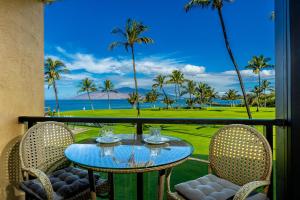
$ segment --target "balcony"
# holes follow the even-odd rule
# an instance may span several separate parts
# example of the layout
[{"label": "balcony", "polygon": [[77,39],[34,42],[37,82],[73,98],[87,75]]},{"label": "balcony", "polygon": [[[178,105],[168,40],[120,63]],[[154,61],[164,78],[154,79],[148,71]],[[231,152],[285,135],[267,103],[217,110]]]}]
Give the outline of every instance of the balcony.
[{"label": "balcony", "polygon": [[[276,150],[273,139],[274,137],[273,131],[278,127],[287,127],[287,121],[278,119],[255,119],[251,120],[247,119],[223,119],[175,118],[116,118],[82,117],[40,117],[20,116],[18,122],[27,124],[28,128],[39,122],[56,121],[66,123],[69,127],[80,126],[84,126],[93,127],[89,134],[85,133],[80,135],[75,136],[78,143],[88,143],[97,135],[98,129],[108,123],[112,126],[118,124],[126,126],[128,130],[132,130],[139,135],[148,134],[149,127],[153,125],[164,125],[181,124],[186,126],[209,126],[214,125],[220,128],[225,125],[236,124],[242,124],[254,126],[263,132],[273,150],[274,159],[273,162],[276,163]],[[110,183],[114,185],[113,198],[118,199],[135,199],[136,194],[138,199],[156,199],[157,193],[157,189],[147,189],[156,186],[158,172],[153,172],[143,173],[143,176],[141,173],[123,174],[115,174],[112,182]],[[171,187],[179,183],[198,178],[208,173],[206,164],[200,164],[193,161],[187,161],[182,164],[174,168],[175,173],[171,180]],[[203,138],[199,137],[197,142],[197,135],[193,137],[185,137],[194,147],[193,157],[207,160],[208,156],[208,144],[203,142]],[[273,168],[272,183],[268,195],[272,200],[275,193],[275,186],[274,181],[277,174]],[[180,135],[189,135],[188,129]],[[124,187],[123,182],[129,183]],[[210,138],[212,136],[206,136]],[[136,183],[138,187],[136,189]]]},{"label": "balcony", "polygon": [[[19,184],[23,175],[20,171],[19,146],[20,139],[27,130],[40,122],[52,121],[61,122],[71,128],[86,126],[92,127],[92,133],[79,134],[75,135],[76,143],[86,143],[88,139],[97,135],[102,124],[119,124],[130,128],[129,134],[136,134],[140,137],[149,133],[149,126],[161,125],[163,134],[174,136],[163,128],[174,125],[182,125],[183,129],[190,127],[193,129],[214,126],[214,131],[226,125],[233,124],[242,124],[254,127],[266,138],[272,149],[273,155],[273,173],[271,177],[271,184],[268,195],[270,199],[299,199],[298,183],[300,178],[300,164],[298,156],[300,149],[300,67],[300,38],[300,3],[296,0],[276,0],[275,20],[276,32],[276,119],[228,119],[223,115],[223,119],[177,118],[156,118],[152,115],[148,118],[116,118],[92,117],[88,118],[76,117],[44,117],[44,83],[43,74],[44,54],[44,5],[34,0],[2,0],[0,6],[0,114],[0,199],[24,199],[24,194],[19,189]],[[119,199],[156,199],[158,191],[157,186],[157,177],[166,175],[156,172],[148,172],[143,175],[130,174],[110,176],[112,174],[100,173],[101,177],[108,178],[112,186],[110,198]],[[187,161],[175,167],[170,186],[174,189],[174,185],[189,180],[197,178],[208,173],[207,164],[199,164],[193,161]],[[180,133],[181,139],[188,139],[195,149],[192,158],[208,159],[208,145],[213,132],[206,135],[190,134],[186,130]],[[198,137],[206,138],[206,140],[198,141]],[[121,128],[117,133],[122,133]]]}]

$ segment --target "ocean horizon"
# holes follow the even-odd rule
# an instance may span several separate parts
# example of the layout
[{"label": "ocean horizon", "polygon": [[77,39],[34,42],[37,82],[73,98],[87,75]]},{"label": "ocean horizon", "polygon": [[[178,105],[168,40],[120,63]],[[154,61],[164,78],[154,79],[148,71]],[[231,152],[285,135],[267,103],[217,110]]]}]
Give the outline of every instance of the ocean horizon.
[{"label": "ocean horizon", "polygon": [[[75,100],[65,99],[63,100],[59,100],[60,110],[63,111],[84,110],[91,110],[91,106],[89,100]],[[132,107],[128,102],[126,99],[112,99],[111,102],[111,109],[131,109]],[[105,100],[100,99],[102,100],[92,100],[94,108],[94,109],[99,110],[104,109],[108,109],[108,102],[109,101]],[[54,100],[45,100],[45,111],[49,109],[54,110],[56,105],[56,101]],[[219,104],[225,106],[231,105],[230,104],[230,102],[226,100],[216,99],[212,102],[215,104]],[[140,107],[143,109],[148,108],[153,108],[154,104],[146,103],[140,103]],[[172,105],[175,106],[186,107],[185,99],[181,99],[178,103]],[[161,101],[157,101],[155,104],[156,109],[158,107],[163,108],[166,106]],[[236,100],[234,104],[240,104],[241,102],[240,100]]]}]

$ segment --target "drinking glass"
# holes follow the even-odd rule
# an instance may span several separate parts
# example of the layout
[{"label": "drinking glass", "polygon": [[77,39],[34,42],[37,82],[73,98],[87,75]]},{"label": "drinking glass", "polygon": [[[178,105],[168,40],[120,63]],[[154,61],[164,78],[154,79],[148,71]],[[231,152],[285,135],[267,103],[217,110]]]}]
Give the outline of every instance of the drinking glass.
[{"label": "drinking glass", "polygon": [[150,130],[150,135],[156,138],[159,138],[161,134],[161,129],[158,127],[151,127]]},{"label": "drinking glass", "polygon": [[100,134],[99,132],[100,135],[98,136],[102,137],[106,137],[106,138],[114,136],[113,135],[113,128],[112,127],[108,127],[106,126],[100,129]]}]

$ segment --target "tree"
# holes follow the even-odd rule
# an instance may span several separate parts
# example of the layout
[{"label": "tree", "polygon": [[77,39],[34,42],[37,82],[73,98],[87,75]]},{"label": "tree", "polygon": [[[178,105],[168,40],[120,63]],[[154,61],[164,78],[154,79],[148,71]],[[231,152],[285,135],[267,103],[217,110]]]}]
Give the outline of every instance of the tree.
[{"label": "tree", "polygon": [[226,93],[225,92],[224,99],[231,101],[230,102],[231,107],[234,106],[234,102],[238,97],[238,93],[237,91],[233,89],[229,89]]},{"label": "tree", "polygon": [[[253,70],[253,73],[258,75],[258,87],[261,88],[261,71],[264,69],[268,68],[272,68],[274,66],[268,63],[271,59],[269,58],[267,58],[262,55],[259,56],[253,56],[251,60],[249,61],[247,66],[244,68]],[[258,104],[260,104],[260,96],[258,96]]]},{"label": "tree", "polygon": [[178,103],[178,101],[180,96],[181,90],[180,92],[180,88],[185,81],[184,76],[184,74],[179,70],[173,70],[171,75],[169,75],[169,78],[168,83],[174,84],[175,88],[175,98]]},{"label": "tree", "polygon": [[[152,80],[155,82],[152,86],[154,89],[159,88],[159,90],[163,93],[164,97],[164,102],[165,104],[166,102],[167,106],[168,109],[170,105],[169,104],[171,102],[170,99],[166,93],[164,89],[164,87],[167,83],[166,76],[162,75],[159,75]],[[174,104],[174,101],[173,102]]]},{"label": "tree", "polygon": [[135,92],[127,94],[130,96],[127,98],[128,103],[133,107],[131,108],[134,108],[138,101],[137,98],[138,100],[137,95]]},{"label": "tree", "polygon": [[169,109],[170,108],[173,103],[174,105],[174,100],[166,96],[163,100],[163,103],[167,105],[167,109]]},{"label": "tree", "polygon": [[200,84],[199,82],[196,88],[196,91],[195,96],[196,94],[196,99],[197,103],[201,105],[201,107],[204,107],[204,104],[208,103],[207,102],[207,92],[209,89],[209,85],[205,83],[200,82]]},{"label": "tree", "polygon": [[45,80],[48,84],[48,90],[52,85],[54,91],[56,103],[56,109],[55,109],[58,113],[59,115],[60,109],[58,98],[58,90],[56,81],[61,79],[61,74],[70,72],[69,71],[63,62],[59,60],[55,60],[51,58],[47,58],[44,65],[44,76]]},{"label": "tree", "polygon": [[222,9],[225,1],[226,2],[231,2],[231,0],[190,0],[185,6],[185,8],[186,12],[187,12],[193,8],[198,7],[205,8],[209,8],[210,6],[213,10],[217,10],[222,29],[225,43],[228,53],[233,64],[238,77],[239,82],[242,92],[248,116],[249,119],[253,118],[252,117],[250,109],[248,103],[243,80],[239,70],[239,68],[236,61],[233,53],[231,49],[224,20],[223,18]]},{"label": "tree", "polygon": [[110,94],[111,92],[116,93],[118,92],[115,89],[114,91],[114,86],[112,82],[110,80],[106,80],[103,82],[103,86],[100,87],[101,91],[101,92],[105,92],[107,94],[108,104],[108,108],[111,109],[110,98]]},{"label": "tree", "polygon": [[[112,30],[112,34],[116,34],[120,35],[123,39],[122,41],[116,41],[110,44],[109,49],[112,50],[116,47],[121,46],[123,46],[128,53],[129,49],[131,50],[132,61],[134,78],[135,90],[135,92],[139,97],[138,92],[138,86],[136,74],[135,50],[135,44],[142,44],[140,43],[146,44],[153,43],[152,39],[148,37],[141,36],[144,32],[148,30],[148,27],[144,25],[140,22],[130,19],[128,19],[125,26],[125,29],[123,30],[119,28],[115,28]],[[140,111],[139,100],[137,103],[138,118],[140,115]]]},{"label": "tree", "polygon": [[151,91],[146,94],[145,98],[145,102],[147,102],[153,104],[153,108],[155,108],[155,104],[157,101],[159,96],[159,92],[158,94],[157,90],[153,89]]},{"label": "tree", "polygon": [[256,112],[259,112],[259,105],[260,107],[259,98],[262,91],[261,87],[257,86],[255,86],[253,90],[251,92],[255,94],[257,102],[256,100],[256,108],[257,106]]},{"label": "tree", "polygon": [[263,80],[262,83],[261,88],[263,92],[264,96],[264,107],[268,106],[266,105],[267,103],[267,98],[266,91],[268,91],[271,87],[270,88],[271,82],[267,80]]},{"label": "tree", "polygon": [[191,109],[193,109],[193,104],[194,106],[195,101],[193,97],[193,96],[196,92],[196,83],[192,80],[188,80],[186,85],[183,85],[183,90],[180,95],[182,96],[183,95],[187,94],[189,95],[189,99],[186,102]]},{"label": "tree", "polygon": [[82,93],[86,92],[88,96],[89,101],[91,106],[91,109],[94,110],[93,104],[90,96],[90,93],[97,91],[97,88],[93,80],[89,79],[90,78],[87,78],[83,79],[80,83],[78,87],[80,88],[78,92],[81,93]]},{"label": "tree", "polygon": [[215,89],[209,86],[207,89],[206,95],[207,103],[211,104],[209,105],[211,106],[213,99],[217,98],[218,94],[215,90]]}]

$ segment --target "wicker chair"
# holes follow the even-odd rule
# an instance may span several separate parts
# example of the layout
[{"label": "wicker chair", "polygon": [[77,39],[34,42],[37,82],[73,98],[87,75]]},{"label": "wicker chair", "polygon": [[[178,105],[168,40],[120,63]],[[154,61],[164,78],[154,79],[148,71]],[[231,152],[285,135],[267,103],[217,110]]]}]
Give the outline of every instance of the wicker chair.
[{"label": "wicker chair", "polygon": [[[52,122],[43,122],[31,127],[22,138],[20,145],[20,154],[21,166],[24,180],[20,185],[21,189],[26,192],[26,199],[46,199],[50,200],[63,199],[73,200],[74,199],[90,199],[90,194],[88,178],[88,173],[84,170],[73,167],[64,157],[64,151],[70,144],[74,143],[74,136],[70,129],[62,123]],[[95,175],[97,195],[101,195],[108,192],[109,188],[108,182]]]},{"label": "wicker chair", "polygon": [[[172,169],[167,171],[167,194],[169,200],[176,200],[195,199],[199,200],[204,199],[232,199],[236,200],[253,199],[267,199],[267,193],[270,183],[270,179],[272,168],[272,152],[268,142],[257,130],[251,127],[243,125],[229,125],[219,129],[213,137],[212,137],[209,149],[209,157],[208,161],[195,158],[189,158],[192,160],[206,163],[209,167],[209,174],[196,180],[188,181],[184,183],[180,183],[175,186],[176,192],[172,192],[170,188],[170,180]],[[255,191],[256,190],[264,186],[264,191],[260,193]]]}]

